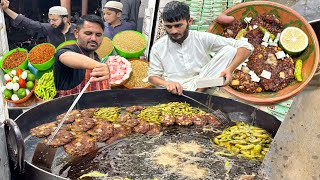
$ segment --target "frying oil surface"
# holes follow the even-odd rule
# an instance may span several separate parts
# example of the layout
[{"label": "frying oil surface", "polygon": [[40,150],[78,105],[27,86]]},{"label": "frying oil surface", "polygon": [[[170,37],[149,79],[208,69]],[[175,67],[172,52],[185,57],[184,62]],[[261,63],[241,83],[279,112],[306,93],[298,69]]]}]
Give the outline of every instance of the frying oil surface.
[{"label": "frying oil surface", "polygon": [[248,160],[236,157],[222,157],[214,153],[223,149],[213,144],[212,138],[222,132],[221,129],[203,130],[203,128],[194,126],[188,127],[183,127],[173,126],[163,130],[159,136],[150,136],[135,134],[131,135],[112,144],[107,146],[104,144],[96,151],[84,157],[78,158],[72,158],[64,153],[60,156],[56,158],[52,172],[55,174],[72,179],[77,179],[82,175],[93,171],[97,171],[108,175],[105,179],[127,178],[141,180],[156,179],[179,179],[236,179],[243,175],[257,174],[261,163],[261,161]]}]

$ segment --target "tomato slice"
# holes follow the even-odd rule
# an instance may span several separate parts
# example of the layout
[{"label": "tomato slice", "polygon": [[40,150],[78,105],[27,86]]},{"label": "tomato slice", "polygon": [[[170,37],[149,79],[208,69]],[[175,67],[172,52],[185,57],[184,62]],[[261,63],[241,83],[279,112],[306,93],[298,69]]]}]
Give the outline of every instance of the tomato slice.
[{"label": "tomato slice", "polygon": [[24,79],[20,78],[18,82],[18,83],[20,87],[21,88],[25,88],[26,86],[26,81]]}]

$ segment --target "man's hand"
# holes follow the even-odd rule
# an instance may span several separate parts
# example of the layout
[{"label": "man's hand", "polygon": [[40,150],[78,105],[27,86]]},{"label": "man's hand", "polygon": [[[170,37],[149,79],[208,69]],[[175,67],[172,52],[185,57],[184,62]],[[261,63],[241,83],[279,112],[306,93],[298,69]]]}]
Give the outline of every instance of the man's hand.
[{"label": "man's hand", "polygon": [[91,75],[92,77],[96,77],[92,79],[92,82],[95,82],[107,80],[110,78],[109,68],[107,64],[101,63],[100,63],[92,70]]},{"label": "man's hand", "polygon": [[9,5],[10,2],[7,0],[1,0],[1,6],[3,10],[4,10],[8,9]]},{"label": "man's hand", "polygon": [[225,68],[225,70],[221,72],[220,77],[225,77],[225,83],[222,85],[224,86],[228,85],[232,80],[232,71],[227,68],[226,70]]},{"label": "man's hand", "polygon": [[180,83],[176,82],[168,82],[165,87],[166,87],[167,90],[171,93],[175,94],[182,95],[183,88],[182,87]]}]

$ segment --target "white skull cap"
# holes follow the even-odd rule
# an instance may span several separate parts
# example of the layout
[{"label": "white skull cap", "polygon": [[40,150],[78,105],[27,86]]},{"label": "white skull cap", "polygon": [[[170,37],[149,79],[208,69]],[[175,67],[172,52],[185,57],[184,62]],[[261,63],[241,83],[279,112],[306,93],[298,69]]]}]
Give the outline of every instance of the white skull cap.
[{"label": "white skull cap", "polygon": [[49,13],[47,14],[54,15],[59,15],[63,16],[64,15],[68,15],[68,12],[66,8],[61,6],[54,6],[49,9]]},{"label": "white skull cap", "polygon": [[104,8],[112,8],[117,9],[121,11],[122,11],[123,5],[121,2],[113,1],[109,1],[105,4]]}]

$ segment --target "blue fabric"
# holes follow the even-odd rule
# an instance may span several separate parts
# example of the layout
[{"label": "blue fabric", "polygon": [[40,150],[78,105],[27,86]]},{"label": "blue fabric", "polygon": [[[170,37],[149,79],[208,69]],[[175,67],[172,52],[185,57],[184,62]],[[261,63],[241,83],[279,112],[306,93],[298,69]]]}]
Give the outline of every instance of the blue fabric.
[{"label": "blue fabric", "polygon": [[109,24],[105,22],[105,26],[104,35],[112,40],[113,37],[119,32],[127,30],[134,30],[132,24],[128,22],[121,22],[121,24],[117,26],[114,27]]}]

